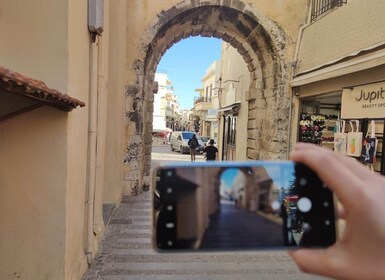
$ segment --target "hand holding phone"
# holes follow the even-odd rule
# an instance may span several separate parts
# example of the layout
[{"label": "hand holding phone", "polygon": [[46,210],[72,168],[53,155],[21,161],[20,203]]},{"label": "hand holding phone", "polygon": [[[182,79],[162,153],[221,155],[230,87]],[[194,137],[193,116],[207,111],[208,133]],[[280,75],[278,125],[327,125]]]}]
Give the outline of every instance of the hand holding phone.
[{"label": "hand holding phone", "polygon": [[222,162],[183,164],[164,164],[154,170],[154,204],[153,219],[155,248],[159,250],[178,249],[196,249],[217,250],[271,248],[299,246],[310,247],[324,247],[333,244],[336,238],[335,226],[334,202],[332,193],[322,182],[315,173],[304,165],[288,161],[265,162],[261,161],[242,162]]}]

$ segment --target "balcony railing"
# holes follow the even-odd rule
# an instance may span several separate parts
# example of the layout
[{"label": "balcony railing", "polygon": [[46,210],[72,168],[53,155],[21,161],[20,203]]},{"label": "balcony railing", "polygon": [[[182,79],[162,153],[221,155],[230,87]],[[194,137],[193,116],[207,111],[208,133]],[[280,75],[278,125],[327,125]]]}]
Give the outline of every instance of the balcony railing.
[{"label": "balcony railing", "polygon": [[197,97],[196,99],[195,97],[194,104],[197,104],[203,102],[211,102],[211,99],[210,98],[202,97]]},{"label": "balcony railing", "polygon": [[341,7],[343,5],[347,3],[347,0],[312,0],[312,4],[311,21],[315,21],[319,16],[337,7]]}]

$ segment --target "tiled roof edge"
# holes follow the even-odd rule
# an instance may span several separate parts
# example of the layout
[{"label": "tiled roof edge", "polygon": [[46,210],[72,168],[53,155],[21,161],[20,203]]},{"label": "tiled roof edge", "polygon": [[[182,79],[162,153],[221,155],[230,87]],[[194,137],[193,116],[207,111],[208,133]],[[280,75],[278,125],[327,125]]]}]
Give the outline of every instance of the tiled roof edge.
[{"label": "tiled roof edge", "polygon": [[23,95],[49,103],[61,109],[65,109],[66,111],[70,111],[78,106],[83,107],[85,106],[85,103],[69,96],[69,95],[63,93],[49,87],[42,81],[33,79],[8,69],[0,65],[0,78],[5,82],[9,83],[13,83],[15,87],[17,87],[23,91]]}]

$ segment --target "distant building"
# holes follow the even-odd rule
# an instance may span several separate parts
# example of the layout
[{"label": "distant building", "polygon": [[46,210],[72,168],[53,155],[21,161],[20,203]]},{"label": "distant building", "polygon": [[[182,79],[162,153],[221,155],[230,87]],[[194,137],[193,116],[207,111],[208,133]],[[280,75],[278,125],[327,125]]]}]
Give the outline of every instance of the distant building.
[{"label": "distant building", "polygon": [[153,131],[158,131],[158,130],[162,131],[165,130],[166,126],[165,112],[166,110],[166,95],[167,91],[166,87],[167,83],[167,73],[159,73],[159,72],[155,74],[155,81],[158,82],[158,90],[157,94],[154,94],[154,101],[153,122]]},{"label": "distant building", "polygon": [[218,141],[219,155],[222,160],[247,160],[247,142],[245,138],[248,132],[248,119],[249,103],[246,99],[248,87],[250,80],[250,73],[241,55],[228,43],[223,43],[222,46],[221,82],[219,86],[220,88],[218,99],[219,107],[218,113],[219,125]]},{"label": "distant building", "polygon": [[214,62],[207,68],[205,76],[202,79],[202,87],[195,90],[199,93],[199,97],[195,98],[192,119],[195,131],[200,133],[203,136],[208,136],[214,138],[218,137],[218,128],[217,113],[219,106],[218,92],[220,80],[220,72],[221,64],[220,60]]}]

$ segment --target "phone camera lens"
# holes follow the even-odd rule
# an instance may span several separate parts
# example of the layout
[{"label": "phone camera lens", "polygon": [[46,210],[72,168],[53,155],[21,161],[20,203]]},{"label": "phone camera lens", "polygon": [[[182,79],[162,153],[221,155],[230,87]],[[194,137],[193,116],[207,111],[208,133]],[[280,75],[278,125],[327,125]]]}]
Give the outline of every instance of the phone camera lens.
[{"label": "phone camera lens", "polygon": [[301,178],[299,181],[300,186],[306,186],[307,182],[308,181],[304,178]]},{"label": "phone camera lens", "polygon": [[173,206],[172,205],[168,205],[167,208],[168,211],[172,211],[173,210]]},{"label": "phone camera lens", "polygon": [[310,224],[305,222],[302,224],[302,228],[304,232],[310,232],[311,228]]},{"label": "phone camera lens", "polygon": [[312,207],[312,203],[310,199],[306,197],[303,197],[298,200],[297,205],[298,209],[303,213],[306,213],[310,211]]}]

